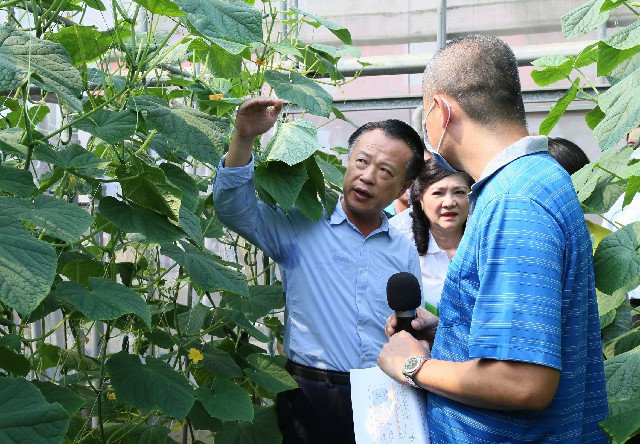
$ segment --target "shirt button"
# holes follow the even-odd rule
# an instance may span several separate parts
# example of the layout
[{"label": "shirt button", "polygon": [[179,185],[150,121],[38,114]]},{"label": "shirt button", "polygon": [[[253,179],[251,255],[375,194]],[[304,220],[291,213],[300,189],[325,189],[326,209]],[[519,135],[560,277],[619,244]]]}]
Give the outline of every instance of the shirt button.
[{"label": "shirt button", "polygon": [[361,274],[365,274],[366,273],[366,269],[364,268],[360,268],[360,272]]},{"label": "shirt button", "polygon": [[357,328],[358,331],[361,332],[363,331],[363,326],[359,325]]}]

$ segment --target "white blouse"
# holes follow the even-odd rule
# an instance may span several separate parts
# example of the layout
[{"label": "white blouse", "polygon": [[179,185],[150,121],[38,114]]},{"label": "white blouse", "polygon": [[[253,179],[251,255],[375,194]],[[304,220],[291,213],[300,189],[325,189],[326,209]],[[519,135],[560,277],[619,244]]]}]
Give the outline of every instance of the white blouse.
[{"label": "white blouse", "polygon": [[[450,260],[449,259],[446,252],[439,248],[430,230],[429,235],[429,246],[426,254],[419,257],[421,269],[422,281],[422,288],[425,301],[437,308],[438,307]],[[412,210],[411,208],[396,215],[389,220],[389,224],[394,227],[414,242],[413,234],[411,226],[412,220],[410,214]]]}]

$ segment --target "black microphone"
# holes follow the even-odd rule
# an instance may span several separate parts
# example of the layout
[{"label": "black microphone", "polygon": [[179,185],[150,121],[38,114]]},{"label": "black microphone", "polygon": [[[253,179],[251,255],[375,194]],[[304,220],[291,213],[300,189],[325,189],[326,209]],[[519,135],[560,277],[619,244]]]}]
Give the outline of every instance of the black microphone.
[{"label": "black microphone", "polygon": [[397,322],[396,331],[406,331],[416,338],[416,332],[411,326],[411,321],[416,318],[416,311],[421,302],[421,292],[419,283],[417,279],[413,274],[406,272],[400,272],[392,275],[388,280],[386,289],[388,304],[391,309],[395,311]]}]

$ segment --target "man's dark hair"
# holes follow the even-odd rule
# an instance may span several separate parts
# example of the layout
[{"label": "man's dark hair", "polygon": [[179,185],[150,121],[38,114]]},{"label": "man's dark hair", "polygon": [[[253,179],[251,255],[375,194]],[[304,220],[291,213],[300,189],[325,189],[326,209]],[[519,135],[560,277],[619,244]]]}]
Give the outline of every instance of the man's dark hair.
[{"label": "man's dark hair", "polygon": [[422,209],[421,198],[426,189],[432,185],[450,176],[461,176],[469,187],[473,186],[474,181],[471,176],[464,172],[452,172],[442,167],[434,159],[428,159],[418,177],[414,180],[410,189],[410,196],[412,224],[412,229],[414,237],[414,241],[420,257],[427,253],[429,244],[429,232],[431,223]]},{"label": "man's dark hair", "polygon": [[419,173],[423,166],[425,146],[420,136],[411,126],[404,122],[396,119],[389,119],[387,120],[367,123],[359,127],[350,137],[348,141],[349,155],[361,136],[366,133],[377,129],[381,130],[386,137],[396,140],[402,141],[410,147],[412,154],[406,166],[406,173],[403,181],[413,180]]},{"label": "man's dark hair", "polygon": [[569,140],[559,137],[549,137],[549,154],[571,175],[590,162],[589,158],[579,146]]},{"label": "man's dark hair", "polygon": [[427,63],[425,68],[422,87],[425,100],[429,100],[436,94],[446,94],[454,98],[470,118],[478,123],[489,126],[504,122],[508,122],[526,125],[525,112],[522,96],[517,61],[513,52],[507,44],[498,38],[480,35],[469,35],[452,40],[439,50],[435,54]]}]

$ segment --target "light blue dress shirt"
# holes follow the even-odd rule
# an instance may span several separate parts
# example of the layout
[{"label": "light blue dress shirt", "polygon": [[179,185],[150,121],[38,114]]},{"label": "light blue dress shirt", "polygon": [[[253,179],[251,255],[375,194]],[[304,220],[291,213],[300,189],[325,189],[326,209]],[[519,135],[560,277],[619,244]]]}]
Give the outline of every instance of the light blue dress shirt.
[{"label": "light blue dress shirt", "polygon": [[286,214],[278,205],[274,208],[256,199],[253,180],[254,168],[253,158],[247,166],[236,168],[224,168],[223,157],[214,180],[214,204],[217,216],[227,226],[260,248],[280,265],[286,297],[284,347],[286,355],[295,362],[317,368],[345,372],[351,369],[373,367],[383,344],[387,342],[384,332],[385,319],[392,313],[387,304],[386,285],[390,276],[401,271],[412,272],[420,282],[419,260],[415,246],[399,232],[389,225],[386,216],[381,215],[381,226],[366,237],[348,220],[341,205],[337,205],[330,218],[312,222],[294,207]]}]

